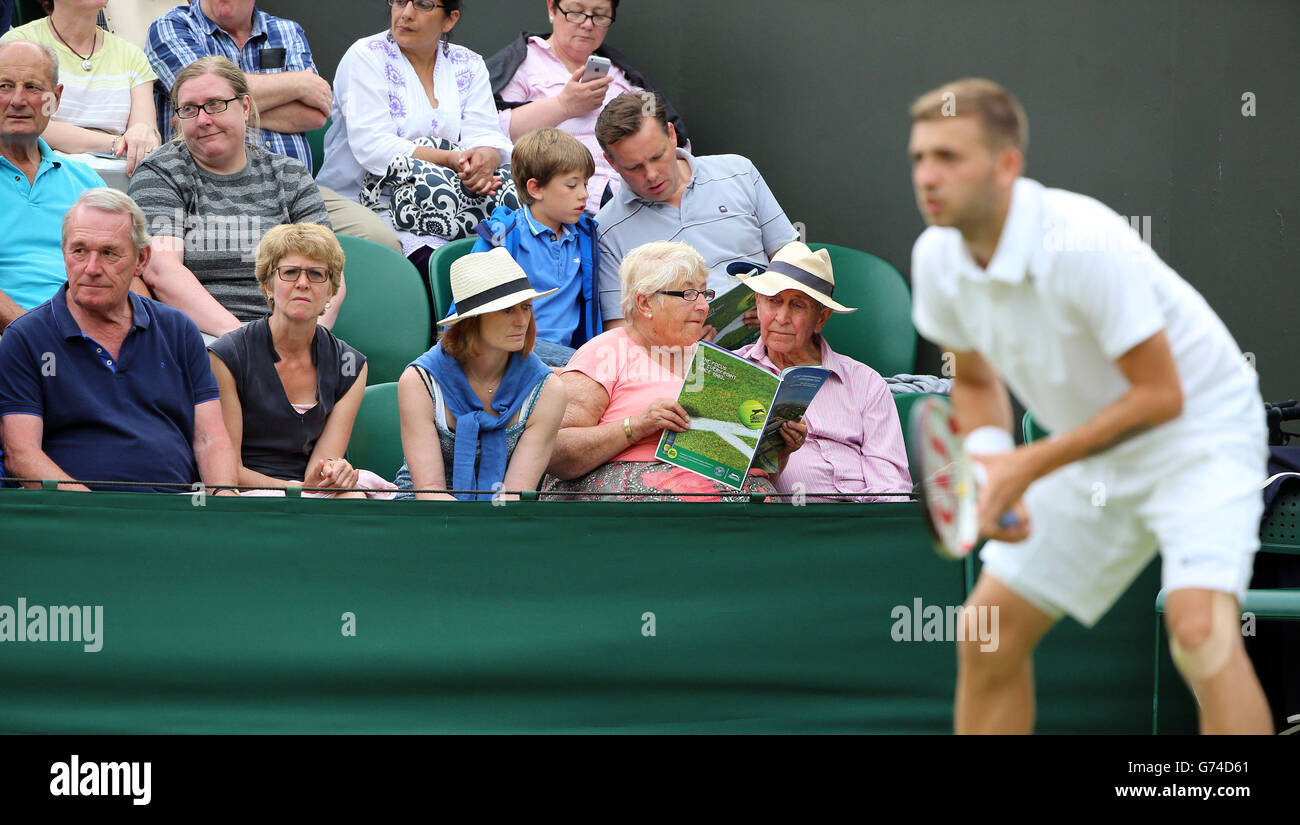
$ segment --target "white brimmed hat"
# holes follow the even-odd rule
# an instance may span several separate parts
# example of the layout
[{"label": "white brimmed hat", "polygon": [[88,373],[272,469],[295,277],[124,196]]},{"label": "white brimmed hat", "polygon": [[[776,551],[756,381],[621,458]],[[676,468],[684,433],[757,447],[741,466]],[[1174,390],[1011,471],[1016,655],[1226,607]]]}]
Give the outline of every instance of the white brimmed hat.
[{"label": "white brimmed hat", "polygon": [[502,246],[486,252],[467,254],[453,262],[450,269],[450,284],[456,312],[438,322],[440,326],[449,327],[464,319],[505,309],[527,301],[553,294],[558,288],[539,293],[532,287],[525,272]]},{"label": "white brimmed hat", "polygon": [[793,241],[781,248],[773,257],[769,265],[747,262],[733,262],[726,267],[729,274],[740,276],[743,283],[755,292],[769,297],[785,290],[793,289],[803,292],[834,311],[844,313],[856,311],[833,300],[834,278],[829,253],[824,249],[813,251],[802,242]]}]

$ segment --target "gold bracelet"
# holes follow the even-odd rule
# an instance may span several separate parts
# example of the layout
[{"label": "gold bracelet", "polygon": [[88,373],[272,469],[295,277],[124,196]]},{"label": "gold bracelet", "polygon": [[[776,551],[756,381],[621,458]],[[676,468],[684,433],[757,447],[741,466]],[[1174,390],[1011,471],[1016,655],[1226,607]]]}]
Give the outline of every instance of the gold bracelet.
[{"label": "gold bracelet", "polygon": [[630,444],[635,442],[631,426],[631,419],[630,416],[623,418],[623,428],[627,439]]}]

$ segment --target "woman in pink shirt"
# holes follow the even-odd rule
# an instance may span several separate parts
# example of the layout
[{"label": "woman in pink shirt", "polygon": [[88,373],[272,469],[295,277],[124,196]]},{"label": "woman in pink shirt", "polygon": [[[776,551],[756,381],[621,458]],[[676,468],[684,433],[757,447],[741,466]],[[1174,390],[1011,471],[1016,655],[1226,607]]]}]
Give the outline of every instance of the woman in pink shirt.
[{"label": "woman in pink shirt", "polygon": [[[605,103],[624,92],[656,91],[655,87],[616,50],[603,44],[614,21],[620,0],[547,0],[547,12],[552,28],[550,36],[526,32],[486,61],[503,132],[514,142],[535,129],[556,127],[576,137],[590,150],[596,161],[596,172],[588,183],[588,212],[596,213],[607,185],[616,193],[622,180],[603,155],[594,133],[595,122]],[[607,77],[581,83],[588,58],[593,55],[608,58],[612,64]],[[669,104],[668,115],[675,127],[679,146],[690,149],[684,123]]]},{"label": "woman in pink shirt", "polygon": [[[708,305],[706,290],[708,271],[700,254],[686,244],[656,241],[631,250],[620,265],[623,308],[629,323],[592,338],[574,354],[561,376],[569,398],[548,471],[555,478],[543,488],[548,491],[574,493],[576,499],[625,500],[678,500],[678,493],[712,493],[680,501],[721,500],[720,492],[736,492],[695,473],[655,460],[654,453],[663,430],[682,432],[690,427],[689,416],[677,401],[696,345],[704,331]],[[783,465],[790,449],[803,442],[807,432],[801,423],[788,422],[787,450],[779,455]],[[746,492],[776,492],[771,480],[758,470],[744,484]],[[657,496],[583,496],[591,492],[661,494]]]},{"label": "woman in pink shirt", "polygon": [[764,272],[743,281],[756,293],[760,340],[737,351],[737,355],[776,371],[797,365],[820,365],[832,371],[803,417],[809,433],[807,446],[793,454],[775,483],[780,493],[804,492],[810,501],[901,501],[900,493],[910,493],[912,489],[902,432],[891,392],[881,376],[867,365],[834,352],[820,333],[831,313],[856,311],[833,300],[834,278],[829,254],[824,250],[813,251],[795,240],[778,251]]}]

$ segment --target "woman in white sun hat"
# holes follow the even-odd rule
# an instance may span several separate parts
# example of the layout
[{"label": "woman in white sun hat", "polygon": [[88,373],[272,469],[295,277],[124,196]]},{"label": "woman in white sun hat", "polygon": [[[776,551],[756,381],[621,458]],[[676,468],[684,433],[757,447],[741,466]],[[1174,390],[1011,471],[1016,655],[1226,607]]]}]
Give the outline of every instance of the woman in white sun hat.
[{"label": "woman in white sun hat", "polygon": [[492,499],[492,490],[535,490],[548,463],[567,400],[564,386],[532,351],[536,335],[531,301],[555,291],[536,292],[523,271],[504,248],[464,256],[451,265],[450,282],[457,311],[438,323],[447,328],[437,345],[413,362],[400,378],[398,387],[402,442],[406,460],[396,479],[403,490],[487,490],[479,494],[418,493],[413,498],[440,500]]},{"label": "woman in white sun hat", "polygon": [[[808,428],[807,445],[795,452],[775,483],[779,492],[805,491],[812,501],[846,501],[901,500],[884,494],[910,492],[912,487],[900,423],[891,392],[881,376],[869,366],[833,351],[820,332],[833,312],[846,313],[856,311],[833,300],[834,277],[829,253],[824,249],[815,251],[796,240],[779,249],[769,265],[733,264],[737,268],[765,270],[743,281],[755,293],[761,340],[739,350],[735,354],[775,371],[798,365],[821,365],[831,372],[802,419]],[[818,492],[834,492],[832,496],[812,496]]]}]

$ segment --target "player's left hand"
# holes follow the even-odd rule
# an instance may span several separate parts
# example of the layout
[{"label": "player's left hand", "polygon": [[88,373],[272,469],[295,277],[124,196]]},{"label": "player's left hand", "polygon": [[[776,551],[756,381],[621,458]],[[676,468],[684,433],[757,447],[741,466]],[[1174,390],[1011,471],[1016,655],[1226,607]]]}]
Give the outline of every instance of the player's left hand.
[{"label": "player's left hand", "polygon": [[742,320],[745,326],[751,328],[758,328],[761,326],[757,316],[757,312],[756,308],[751,308],[746,311],[742,317]]},{"label": "player's left hand", "polygon": [[[1022,448],[1010,452],[990,454],[972,455],[972,460],[983,466],[984,476],[979,495],[978,516],[981,536],[998,540],[1011,542],[1020,541],[1028,537],[1030,530],[1028,513],[1021,501],[1023,494],[1035,478],[1026,451]],[[1018,522],[1014,527],[1004,527],[997,523],[1008,510],[1017,514]]]}]

